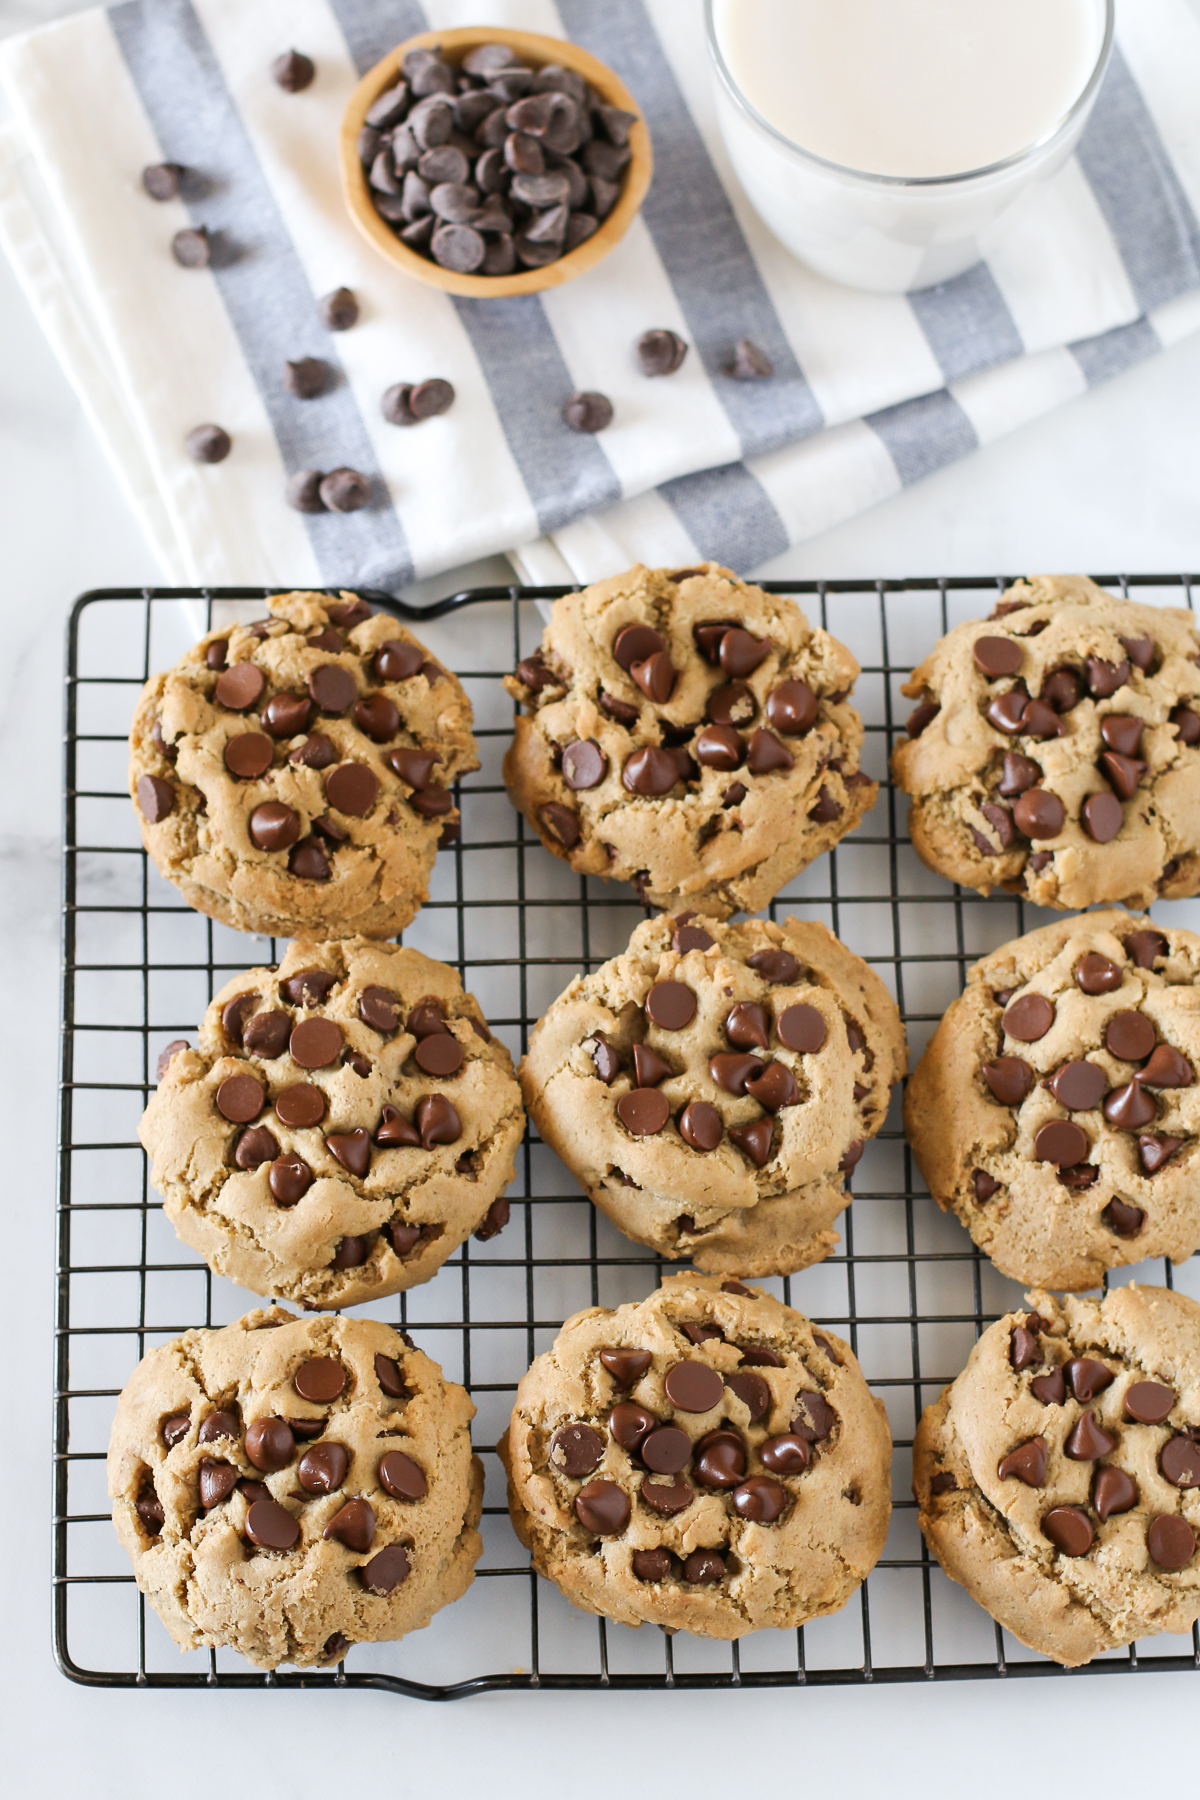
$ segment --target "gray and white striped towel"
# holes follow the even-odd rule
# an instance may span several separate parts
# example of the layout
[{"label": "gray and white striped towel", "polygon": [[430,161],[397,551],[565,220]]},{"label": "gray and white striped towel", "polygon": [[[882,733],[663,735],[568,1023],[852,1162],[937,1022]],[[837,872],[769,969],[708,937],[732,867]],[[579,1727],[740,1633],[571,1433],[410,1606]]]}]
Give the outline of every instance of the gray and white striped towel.
[{"label": "gray and white striped towel", "polygon": [[[764,231],[731,176],[713,120],[698,0],[185,0],[130,0],[0,45],[0,73],[14,113],[0,180],[0,234],[172,577],[207,582],[347,582],[393,587],[491,551],[512,550],[528,574],[590,578],[632,560],[690,560],[700,553],[747,569],[1200,327],[1200,26],[1184,0],[1123,0],[1114,64],[1077,157],[1041,192],[991,261],[933,291],[897,298],[850,293],[804,270]],[[341,112],[360,73],[413,31],[486,21],[572,37],[616,68],[651,124],[657,173],[642,214],[615,252],[593,272],[541,298],[459,301],[405,279],[357,236],[340,200],[335,148]],[[372,474],[377,500],[357,515],[298,516],[281,499],[290,471],[348,463]],[[378,398],[388,384],[437,374],[453,380],[459,397],[450,413],[406,432],[383,422]],[[679,375],[650,383],[637,372],[631,345],[648,325],[675,328],[693,347]],[[167,158],[206,176],[205,197],[156,205],[139,190],[141,166]],[[574,435],[560,421],[561,402],[575,388],[600,388],[614,399],[616,421],[600,438]],[[339,370],[337,386],[315,402],[292,399],[279,380],[284,358],[317,353]],[[171,235],[189,221],[219,231],[226,254],[205,272],[181,271],[168,254]],[[224,465],[196,468],[182,452],[185,432],[206,419],[226,425],[237,447]],[[345,283],[361,296],[363,321],[335,338],[318,326],[314,297]],[[738,335],[759,342],[775,364],[771,381],[736,384],[719,371]],[[270,61],[291,44],[315,58],[316,83],[291,97],[268,79]]]}]

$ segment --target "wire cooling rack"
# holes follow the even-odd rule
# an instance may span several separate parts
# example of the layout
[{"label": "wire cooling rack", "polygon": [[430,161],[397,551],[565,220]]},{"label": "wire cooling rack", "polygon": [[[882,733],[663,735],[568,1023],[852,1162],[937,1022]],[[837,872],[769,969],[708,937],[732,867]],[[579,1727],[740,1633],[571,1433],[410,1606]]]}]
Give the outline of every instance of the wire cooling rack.
[{"label": "wire cooling rack", "polygon": [[[486,1245],[469,1240],[427,1285],[366,1310],[408,1327],[449,1376],[466,1382],[479,1411],[472,1434],[487,1468],[482,1557],[470,1592],[401,1645],[356,1645],[336,1671],[260,1673],[230,1651],[180,1653],[137,1591],[109,1518],[103,1463],[116,1396],[143,1352],[193,1326],[226,1324],[260,1301],[210,1272],[173,1237],[135,1134],[161,1046],[194,1032],[210,996],[239,969],[280,960],[283,944],[230,931],[190,911],[144,856],[125,785],[126,734],[140,684],[176,660],[208,626],[261,615],[265,589],[151,590],[86,593],[71,612],[67,650],[60,1173],[55,1391],[54,1636],[60,1667],[74,1680],[101,1687],[374,1687],[428,1699],[494,1689],[761,1688],[1065,1674],[1012,1640],[929,1560],[910,1493],[911,1441],[921,1410],[961,1368],[979,1331],[1021,1298],[926,1195],[902,1135],[897,1092],[885,1127],[861,1159],[838,1250],[822,1265],[764,1286],[847,1337],[888,1412],[895,1443],[892,1525],[883,1558],[842,1612],[797,1631],[759,1631],[731,1645],[607,1624],[579,1613],[532,1573],[509,1523],[495,1442],[506,1425],[517,1380],[572,1311],[645,1297],[668,1266],[623,1238],[582,1196],[560,1163],[531,1134],[522,1148],[508,1229]],[[454,966],[514,1055],[522,1054],[532,1025],[575,972],[614,955],[643,914],[628,888],[580,878],[543,850],[505,798],[500,771],[513,711],[499,679],[539,642],[545,603],[565,589],[482,588],[415,610],[380,594],[367,597],[415,624],[433,654],[459,671],[474,705],[483,768],[460,787],[462,837],[438,857],[430,898],[405,940]],[[859,829],[789,885],[768,912],[821,918],[877,968],[900,1002],[913,1062],[974,959],[1040,921],[1035,909],[1002,894],[985,901],[928,873],[907,842],[904,803],[887,786]],[[898,690],[913,665],[951,624],[989,611],[1004,580],[772,583],[852,647],[864,668],[854,696],[867,727],[864,767],[880,779],[910,707]],[[1103,1655],[1079,1673],[1200,1668],[1197,1631]],[[1146,602],[1193,605],[1188,576],[1099,577]],[[1119,1275],[1179,1286],[1200,1299],[1200,1258],[1175,1270],[1155,1262]],[[1170,923],[1200,925],[1195,902],[1157,908]]]}]

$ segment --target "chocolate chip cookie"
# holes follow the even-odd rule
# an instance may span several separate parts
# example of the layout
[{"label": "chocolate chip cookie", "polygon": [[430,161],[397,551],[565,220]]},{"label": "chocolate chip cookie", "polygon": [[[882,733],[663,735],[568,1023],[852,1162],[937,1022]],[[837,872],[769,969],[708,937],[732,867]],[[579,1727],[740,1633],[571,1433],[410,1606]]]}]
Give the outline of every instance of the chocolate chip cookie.
[{"label": "chocolate chip cookie", "polygon": [[669,1258],[690,1257],[706,1271],[763,1274],[791,1272],[826,1257],[838,1240],[831,1223],[848,1203],[850,1174],[885,1117],[891,1086],[906,1070],[905,1036],[895,1004],[875,973],[817,921],[726,923],[685,912],[648,921],[636,929],[624,954],[572,982],[536,1026],[519,1073],[528,1109],[544,1141],[557,1153],[593,1201],[624,1233]]},{"label": "chocolate chip cookie", "polygon": [[139,700],[131,733],[130,788],[146,848],[159,869],[197,910],[240,930],[313,939],[353,934],[384,938],[403,930],[424,902],[437,848],[458,835],[458,813],[449,787],[460,775],[479,766],[469,701],[457,678],[435,663],[407,629],[348,594],[338,602],[314,593],[293,593],[268,600],[269,615],[256,624],[211,632],[173,668],[149,681]]},{"label": "chocolate chip cookie", "polygon": [[947,1010],[907,1087],[904,1125],[916,1159],[938,1205],[956,1214],[1003,1273],[1019,1281],[1075,1290],[1097,1285],[1108,1268],[1160,1255],[1181,1261],[1200,1245],[1200,935],[1156,926],[1147,919],[1110,909],[1043,927],[995,951],[970,969],[964,993]]},{"label": "chocolate chip cookie", "polygon": [[1151,1634],[1188,1632],[1200,1611],[1200,1305],[1172,1290],[1132,1285],[1095,1300],[1031,1293],[1032,1308],[1007,1314],[981,1336],[963,1372],[925,1412],[914,1442],[914,1486],[924,1535],[944,1570],[1023,1643],[1069,1667]]},{"label": "chocolate chip cookie", "polygon": [[759,909],[795,875],[852,829],[874,803],[878,786],[859,770],[863,723],[847,700],[860,669],[849,651],[824,631],[812,628],[795,601],[771,596],[714,563],[682,571],[633,569],[556,602],[539,651],[520,664],[505,684],[522,707],[504,769],[510,796],[549,850],[581,873],[632,882],[643,902],[665,908],[682,902],[716,917]]},{"label": "chocolate chip cookie", "polygon": [[313,1308],[345,1308],[427,1281],[470,1234],[493,1237],[508,1219],[507,1189],[524,1125],[521,1096],[507,1049],[491,1036],[475,1002],[452,970],[412,949],[352,939],[318,944],[293,943],[278,969],[253,969],[229,981],[208,1007],[195,1050],[180,1040],[164,1051],[158,1088],[142,1119],[140,1135],[175,1230],[216,1271],[259,1294],[283,1296]]},{"label": "chocolate chip cookie", "polygon": [[735,1280],[685,1274],[671,1277],[643,1303],[585,1310],[566,1322],[551,1351],[536,1360],[519,1385],[510,1428],[498,1449],[509,1473],[509,1514],[539,1573],[552,1580],[577,1607],[629,1625],[647,1622],[726,1640],[763,1627],[794,1627],[843,1607],[881,1555],[889,1521],[891,1440],[883,1404],[872,1395],[847,1344],[791,1309]]},{"label": "chocolate chip cookie", "polygon": [[470,1446],[471,1400],[404,1333],[365,1318],[300,1319],[277,1309],[253,1311],[224,1329],[195,1329],[145,1355],[120,1395],[108,1453],[108,1487],[116,1531],[131,1559],[137,1583],[181,1649],[232,1647],[257,1666],[335,1664],[354,1643],[400,1639],[467,1590],[479,1553],[483,1471]]},{"label": "chocolate chip cookie", "polygon": [[1183,897],[1200,891],[1200,642],[1193,613],[1116,599],[1083,577],[1039,577],[1010,587],[988,620],[964,623],[942,639],[902,691],[919,702],[891,762],[896,784],[913,797],[908,826],[917,852],[934,871],[986,893],[998,886],[1026,895],[1041,906],[1077,910],[1105,900],[1146,907],[1156,896]]}]

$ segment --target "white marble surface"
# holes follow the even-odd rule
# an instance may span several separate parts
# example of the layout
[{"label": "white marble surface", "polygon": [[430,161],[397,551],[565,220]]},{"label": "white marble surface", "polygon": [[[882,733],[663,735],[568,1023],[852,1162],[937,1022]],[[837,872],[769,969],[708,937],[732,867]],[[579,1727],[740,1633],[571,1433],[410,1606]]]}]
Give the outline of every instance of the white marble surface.
[{"label": "white marble surface", "polygon": [[[1136,1688],[1089,1680],[1067,1686],[1033,1683],[718,1696],[488,1697],[442,1711],[371,1694],[282,1696],[90,1692],[68,1684],[52,1666],[49,1624],[49,1488],[58,926],[62,628],[72,597],[86,587],[155,579],[148,553],[7,270],[0,265],[0,511],[3,533],[0,765],[5,772],[0,858],[6,1028],[0,1034],[7,1155],[4,1188],[10,1263],[5,1382],[0,1691],[6,1697],[5,1770],[10,1792],[124,1796],[162,1784],[181,1797],[249,1783],[278,1793],[354,1784],[399,1795],[541,1794],[668,1775],[692,1789],[786,1780],[850,1795],[879,1791],[922,1797],[962,1783],[983,1797],[1074,1778],[1153,1787],[1187,1767],[1182,1722],[1196,1710],[1196,1681],[1186,1676],[1142,1676]],[[1192,343],[775,564],[767,573],[790,576],[891,575],[1053,568],[1200,570],[1200,343]],[[0,31],[73,9],[59,0],[0,0]],[[496,563],[429,584],[431,593],[504,572]]]}]

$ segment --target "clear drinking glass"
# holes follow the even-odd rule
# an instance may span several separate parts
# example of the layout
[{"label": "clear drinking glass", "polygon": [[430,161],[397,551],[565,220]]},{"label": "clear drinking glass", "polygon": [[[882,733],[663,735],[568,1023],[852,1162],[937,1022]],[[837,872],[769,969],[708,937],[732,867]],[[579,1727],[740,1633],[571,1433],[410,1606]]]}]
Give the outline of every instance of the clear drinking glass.
[{"label": "clear drinking glass", "polygon": [[719,126],[734,170],[749,200],[773,234],[802,261],[833,279],[854,287],[883,292],[911,291],[949,280],[982,258],[1013,207],[1034,185],[1055,176],[1077,145],[1094,104],[1112,52],[1115,0],[1095,0],[1104,13],[1100,50],[1086,85],[1068,111],[1031,145],[999,161],[960,174],[911,178],[862,172],[818,157],[784,135],[754,108],[736,84],[721,50],[716,19],[717,0],[705,0],[706,32]]}]

